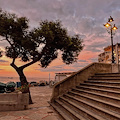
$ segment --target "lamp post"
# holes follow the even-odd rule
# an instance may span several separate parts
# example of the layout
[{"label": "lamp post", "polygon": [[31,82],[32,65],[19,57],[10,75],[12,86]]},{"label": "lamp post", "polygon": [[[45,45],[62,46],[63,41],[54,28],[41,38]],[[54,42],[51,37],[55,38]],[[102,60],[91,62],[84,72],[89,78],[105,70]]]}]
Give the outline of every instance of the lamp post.
[{"label": "lamp post", "polygon": [[113,35],[115,35],[115,31],[118,29],[115,25],[114,23],[113,25],[113,21],[114,21],[112,17],[110,15],[110,18],[108,18],[108,22],[104,25],[107,29],[108,33],[111,35],[111,39],[112,53],[112,62],[113,64],[115,60],[113,50],[114,52],[113,47]]}]

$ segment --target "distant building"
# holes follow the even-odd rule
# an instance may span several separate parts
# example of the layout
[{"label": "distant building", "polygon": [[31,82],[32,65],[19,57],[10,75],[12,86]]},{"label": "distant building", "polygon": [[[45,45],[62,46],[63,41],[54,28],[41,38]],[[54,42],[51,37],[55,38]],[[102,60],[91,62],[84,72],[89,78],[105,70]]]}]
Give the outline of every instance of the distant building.
[{"label": "distant building", "polygon": [[[103,63],[111,63],[112,61],[112,47],[110,46],[106,46],[108,47],[104,48],[104,52],[98,55],[98,62]],[[113,50],[115,61],[116,64],[120,64],[119,62],[120,60],[120,55],[119,57],[120,53],[120,43],[116,43],[118,44],[113,45],[113,49],[114,51]]]},{"label": "distant building", "polygon": [[60,81],[66,78],[75,73],[76,72],[65,72],[63,73],[54,73],[56,74],[55,77],[55,81]]}]

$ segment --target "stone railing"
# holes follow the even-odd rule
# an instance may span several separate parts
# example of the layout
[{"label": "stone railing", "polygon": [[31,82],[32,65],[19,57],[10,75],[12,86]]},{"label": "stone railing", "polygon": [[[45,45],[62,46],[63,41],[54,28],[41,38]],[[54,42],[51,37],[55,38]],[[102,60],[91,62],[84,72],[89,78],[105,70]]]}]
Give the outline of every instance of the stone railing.
[{"label": "stone railing", "polygon": [[19,93],[4,93],[0,94],[0,111],[5,111],[18,110],[22,110],[27,109],[27,108],[29,104],[29,94],[28,93],[22,94],[21,92]]},{"label": "stone railing", "polygon": [[55,98],[56,98],[62,95],[71,89],[75,87],[81,83],[83,83],[86,79],[87,81],[89,77],[94,75],[96,73],[111,73],[112,71],[112,66],[111,64],[101,63],[93,63],[89,65],[80,70],[74,74],[59,82],[55,84],[54,88],[53,86],[53,91],[51,99],[51,102],[53,102]]}]

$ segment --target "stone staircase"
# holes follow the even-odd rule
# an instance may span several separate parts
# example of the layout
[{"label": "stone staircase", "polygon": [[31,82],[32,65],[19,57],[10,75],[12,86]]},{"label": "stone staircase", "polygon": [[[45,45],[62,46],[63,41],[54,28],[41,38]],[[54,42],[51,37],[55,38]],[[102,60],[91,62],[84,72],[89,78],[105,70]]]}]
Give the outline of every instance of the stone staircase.
[{"label": "stone staircase", "polygon": [[61,96],[60,96],[53,101],[55,102],[50,102],[50,103],[53,107],[62,117],[62,119],[67,120],[120,120],[120,73],[98,73],[93,76],[79,85],[73,88],[66,93]]}]

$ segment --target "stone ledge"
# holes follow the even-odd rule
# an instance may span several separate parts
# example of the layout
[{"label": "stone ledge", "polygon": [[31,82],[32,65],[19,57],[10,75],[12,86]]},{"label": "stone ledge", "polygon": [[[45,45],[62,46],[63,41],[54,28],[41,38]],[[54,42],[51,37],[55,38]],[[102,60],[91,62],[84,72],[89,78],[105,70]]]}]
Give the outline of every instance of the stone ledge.
[{"label": "stone ledge", "polygon": [[18,102],[14,101],[0,101],[0,105],[3,104],[18,104]]},{"label": "stone ledge", "polygon": [[1,97],[0,102],[0,111],[5,111],[18,110],[22,110],[27,109],[27,108],[29,104],[29,94],[27,93],[24,94],[20,93],[4,93],[6,94],[2,93],[4,94],[0,94],[0,99]]}]

